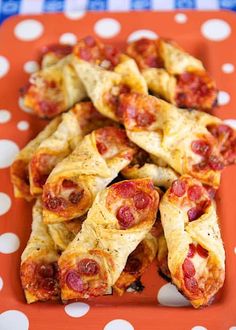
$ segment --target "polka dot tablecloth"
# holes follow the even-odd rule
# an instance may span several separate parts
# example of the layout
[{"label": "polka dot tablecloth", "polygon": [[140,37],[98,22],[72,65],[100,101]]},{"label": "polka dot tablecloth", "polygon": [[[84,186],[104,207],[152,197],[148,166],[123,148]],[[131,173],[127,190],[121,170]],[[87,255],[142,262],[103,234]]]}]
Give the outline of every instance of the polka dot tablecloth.
[{"label": "polka dot tablecloth", "polygon": [[78,39],[91,34],[100,37],[102,41],[115,44],[121,48],[125,41],[135,40],[143,36],[151,38],[162,36],[175,39],[186,49],[201,58],[216,81],[219,89],[219,107],[215,112],[230,125],[236,127],[236,74],[235,70],[236,62],[236,23],[235,14],[228,12],[178,12],[94,13],[85,14],[81,12],[75,14],[55,14],[25,17],[14,17],[4,23],[0,30],[0,203],[0,330],[41,330],[46,329],[67,330],[83,329],[90,330],[179,330],[236,330],[236,301],[235,297],[236,261],[236,240],[235,229],[236,209],[235,196],[236,168],[232,167],[227,168],[223,175],[218,201],[221,224],[227,257],[226,272],[227,270],[226,283],[211,307],[197,311],[190,307],[188,301],[171,285],[158,276],[155,264],[148,270],[142,280],[146,289],[141,293],[126,293],[124,297],[107,296],[63,305],[51,303],[26,304],[20,284],[19,271],[20,257],[29,236],[31,221],[31,205],[22,200],[14,199],[9,177],[9,168],[16,154],[45,125],[45,121],[36,118],[22,104],[18,91],[20,87],[26,83],[30,73],[38,69],[37,59],[39,50],[43,45],[57,42],[75,44]]}]

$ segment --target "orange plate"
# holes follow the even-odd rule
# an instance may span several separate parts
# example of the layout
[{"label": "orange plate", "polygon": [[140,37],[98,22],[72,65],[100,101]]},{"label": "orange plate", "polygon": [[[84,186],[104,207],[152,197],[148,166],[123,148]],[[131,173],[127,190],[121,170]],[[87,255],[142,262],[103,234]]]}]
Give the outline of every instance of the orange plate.
[{"label": "orange plate", "polygon": [[[59,304],[43,303],[27,305],[21,288],[19,274],[20,256],[25,246],[30,233],[31,215],[31,205],[22,200],[14,199],[9,177],[9,165],[16,151],[16,145],[10,142],[14,141],[21,149],[41,129],[45,122],[25,112],[18,106],[19,88],[27,82],[28,75],[24,70],[24,63],[37,59],[39,49],[45,44],[56,43],[63,33],[73,33],[78,39],[91,33],[103,37],[102,41],[122,45],[133,32],[143,30],[155,31],[158,35],[175,39],[187,50],[202,59],[216,81],[219,88],[227,93],[221,93],[220,101],[225,104],[215,112],[223,119],[235,118],[236,98],[235,90],[236,80],[232,65],[236,66],[236,16],[230,12],[194,12],[188,11],[181,15],[172,12],[90,13],[73,20],[61,14],[53,14],[27,17],[19,16],[7,20],[0,29],[0,95],[0,109],[8,110],[12,117],[8,119],[8,112],[0,111],[0,232],[0,267],[0,312],[6,312],[0,315],[0,329],[28,330],[28,326],[33,330],[54,329],[58,330],[75,329],[121,330],[182,329],[207,330],[228,329],[236,325],[236,301],[235,230],[236,208],[235,197],[236,189],[233,184],[236,179],[235,167],[228,168],[224,171],[218,206],[227,256],[226,271],[226,282],[218,297],[210,307],[197,311],[190,307],[183,306],[183,300],[177,298],[172,287],[156,274],[156,265],[151,266],[142,279],[146,289],[141,293],[126,293],[124,297],[107,296],[86,301],[90,308],[86,314],[86,304],[71,305],[65,310],[64,306]],[[3,234],[12,233],[19,237],[20,243],[18,249],[16,236]],[[33,40],[19,40],[23,32],[23,36]],[[167,305],[182,305],[179,309]],[[28,19],[35,20],[41,24],[30,21],[23,22]],[[10,65],[7,73],[6,58]],[[11,207],[7,196],[11,198]],[[158,291],[160,301],[157,300]]]}]

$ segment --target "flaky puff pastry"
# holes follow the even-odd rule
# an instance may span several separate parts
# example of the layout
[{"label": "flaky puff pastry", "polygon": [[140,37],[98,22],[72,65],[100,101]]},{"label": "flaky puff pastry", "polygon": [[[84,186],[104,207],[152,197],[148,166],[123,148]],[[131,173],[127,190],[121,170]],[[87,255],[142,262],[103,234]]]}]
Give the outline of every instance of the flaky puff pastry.
[{"label": "flaky puff pastry", "polygon": [[19,153],[11,166],[11,181],[14,187],[14,193],[15,197],[20,198],[24,198],[29,201],[34,198],[30,192],[29,173],[28,166],[32,158],[34,153],[42,142],[55,132],[57,128],[61,121],[61,117],[59,115],[49,123],[41,132],[22,149]]},{"label": "flaky puff pastry", "polygon": [[38,301],[55,300],[59,299],[60,290],[59,290],[57,262],[59,255],[55,248],[54,243],[49,234],[47,226],[43,223],[42,214],[42,209],[41,200],[38,198],[33,208],[33,214],[32,231],[26,247],[22,254],[20,272],[21,280],[27,303],[32,303]]},{"label": "flaky puff pastry", "polygon": [[[225,164],[225,159],[219,141],[221,140],[212,134],[212,127],[219,127],[223,124],[221,120],[204,112],[196,111],[191,111],[180,109],[166,102],[155,97],[133,93],[128,95],[122,95],[120,102],[123,108],[124,114],[123,120],[129,138],[140,147],[149,153],[164,160],[169,165],[178,173],[183,174],[189,174],[206,184],[212,186],[217,189],[219,187],[221,172]],[[225,134],[226,141],[230,142],[230,136]],[[235,148],[229,146],[231,148],[235,158]],[[233,146],[235,138],[228,144]]]},{"label": "flaky puff pastry", "polygon": [[95,106],[101,114],[116,121],[120,121],[119,104],[119,98],[120,94],[132,91],[138,91],[136,92],[147,94],[148,92],[146,83],[137,66],[134,60],[123,54],[120,57],[120,61],[113,69],[113,71],[106,70],[98,66],[82,60],[78,60],[75,67],[85,87],[87,93]]},{"label": "flaky puff pastry", "polygon": [[161,201],[160,206],[161,220],[163,227],[168,249],[168,265],[170,272],[172,281],[177,287],[190,301],[192,305],[196,308],[210,304],[216,294],[222,286],[224,282],[225,272],[225,254],[220,232],[216,210],[214,203],[210,199],[206,191],[200,182],[189,176],[185,175],[173,183],[170,189],[166,192]]},{"label": "flaky puff pastry", "polygon": [[66,221],[80,216],[86,213],[90,207],[97,193],[104,188],[118,175],[119,171],[129,164],[132,159],[135,150],[129,141],[124,130],[113,127],[106,127],[93,131],[91,134],[87,135],[68,157],[58,163],[49,176],[43,188],[43,199],[44,207],[43,214],[45,223],[52,223]]},{"label": "flaky puff pastry", "polygon": [[151,91],[156,94],[175,105],[179,107],[188,108],[192,108],[204,110],[209,110],[216,104],[217,92],[215,83],[206,71],[201,61],[192,56],[179,47],[176,43],[162,39],[155,40],[141,39],[128,45],[127,49],[127,53],[136,60]]},{"label": "flaky puff pastry", "polygon": [[32,74],[30,78],[28,87],[25,89],[23,97],[25,106],[31,109],[40,117],[45,117],[50,118],[54,117],[58,114],[65,111],[70,108],[76,103],[80,101],[86,97],[86,93],[84,87],[79,78],[73,66],[74,59],[72,54],[63,58],[57,63]]},{"label": "flaky puff pastry", "polygon": [[128,257],[131,253],[145,237],[150,230],[155,221],[159,200],[159,195],[154,188],[150,179],[140,179],[136,180],[124,181],[117,183],[98,193],[92,206],[88,213],[87,219],[83,223],[81,231],[62,254],[59,260],[61,293],[63,301],[74,299],[103,295],[114,285],[125,266]]},{"label": "flaky puff pastry", "polygon": [[66,113],[62,114],[62,119],[56,130],[47,138],[43,140],[35,151],[29,164],[29,168],[30,190],[31,194],[36,196],[42,194],[42,188],[45,183],[48,176],[57,163],[59,162],[71,153],[86,134],[97,128],[111,124],[111,121],[101,115],[93,106],[91,102],[82,102],[77,104],[70,110]]}]

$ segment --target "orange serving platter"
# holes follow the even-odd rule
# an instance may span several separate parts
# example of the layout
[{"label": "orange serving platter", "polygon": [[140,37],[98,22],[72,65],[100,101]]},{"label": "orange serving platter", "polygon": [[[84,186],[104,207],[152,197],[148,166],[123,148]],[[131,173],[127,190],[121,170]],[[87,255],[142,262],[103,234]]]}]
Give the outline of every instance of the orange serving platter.
[{"label": "orange serving platter", "polygon": [[45,122],[24,111],[19,102],[19,88],[26,83],[29,75],[26,71],[30,71],[34,68],[39,49],[46,44],[56,43],[60,40],[72,42],[87,35],[97,35],[102,41],[122,46],[126,40],[144,35],[148,37],[159,35],[174,39],[187,50],[202,59],[217,83],[220,93],[219,101],[223,105],[214,112],[223,119],[229,119],[232,125],[236,125],[236,96],[234,92],[236,84],[236,15],[230,12],[188,12],[175,12],[83,13],[76,15],[51,14],[39,16],[16,16],[6,21],[0,30],[0,237],[0,330],[40,330],[49,329],[64,330],[68,329],[121,330],[172,330],[218,330],[236,330],[236,237],[235,233],[236,215],[236,167],[228,167],[223,174],[222,183],[218,198],[218,206],[227,259],[225,284],[215,301],[210,307],[200,310],[194,310],[191,306],[186,306],[186,302],[171,284],[167,284],[157,273],[155,264],[150,268],[143,277],[142,281],[145,286],[143,293],[126,293],[122,298],[110,295],[65,306],[61,304],[41,303],[27,305],[21,288],[19,274],[20,256],[25,246],[30,233],[31,217],[31,204],[14,198],[9,176],[9,167],[18,149],[23,147],[44,126]]}]

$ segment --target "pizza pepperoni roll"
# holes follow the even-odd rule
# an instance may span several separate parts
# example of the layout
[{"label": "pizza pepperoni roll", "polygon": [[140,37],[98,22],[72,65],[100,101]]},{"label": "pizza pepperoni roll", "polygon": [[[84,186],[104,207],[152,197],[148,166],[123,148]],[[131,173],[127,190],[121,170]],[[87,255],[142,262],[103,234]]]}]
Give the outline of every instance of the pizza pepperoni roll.
[{"label": "pizza pepperoni roll", "polygon": [[158,246],[157,242],[157,238],[149,232],[132,253],[128,257],[126,264],[123,270],[118,279],[113,286],[113,291],[120,296],[122,296],[130,285],[140,278],[150,265],[155,258],[157,253]]},{"label": "pizza pepperoni roll", "polygon": [[88,298],[105,294],[116,282],[125,266],[128,257],[131,253],[145,237],[150,230],[155,221],[159,200],[159,196],[150,179],[138,179],[140,180],[124,181],[117,183],[98,193],[79,234],[75,238],[61,256],[59,260],[61,292],[62,299],[63,301],[80,298]]},{"label": "pizza pepperoni roll", "polygon": [[203,110],[209,110],[216,104],[217,92],[215,83],[206,71],[201,61],[188,54],[175,43],[161,39],[155,40],[141,39],[130,44],[127,48],[127,54],[136,60],[151,91],[156,94],[175,105],[179,107],[188,108],[193,108]]},{"label": "pizza pepperoni roll", "polygon": [[19,197],[24,198],[29,201],[34,198],[30,192],[29,173],[28,166],[35,152],[41,143],[56,131],[57,128],[61,121],[61,117],[59,115],[49,123],[41,132],[22,149],[19,153],[11,166],[11,181],[14,187],[14,193],[15,197]]},{"label": "pizza pepperoni roll", "polygon": [[80,216],[86,213],[90,207],[97,193],[104,188],[118,175],[119,171],[129,164],[135,152],[127,138],[124,130],[113,127],[106,127],[94,131],[90,134],[86,136],[70,155],[58,164],[53,170],[49,176],[47,181],[43,189],[43,197],[44,209],[43,214],[45,223],[52,223],[69,220]]},{"label": "pizza pepperoni roll", "polygon": [[85,87],[87,93],[98,110],[102,114],[116,121],[120,121],[119,104],[119,94],[128,93],[133,90],[142,93],[147,94],[147,85],[138,68],[134,60],[122,54],[120,57],[120,63],[116,65],[112,71],[105,70],[99,66],[80,60],[79,59],[75,67]]},{"label": "pizza pepperoni roll", "polygon": [[55,300],[59,299],[60,289],[59,290],[57,261],[59,256],[55,248],[54,243],[48,232],[47,226],[43,223],[42,214],[42,208],[41,201],[38,199],[33,208],[33,213],[32,232],[26,247],[21,257],[21,263],[20,272],[21,280],[27,303],[32,303],[38,301]]},{"label": "pizza pepperoni roll", "polygon": [[168,267],[170,271],[172,281],[177,287],[190,301],[192,305],[196,308],[210,304],[215,295],[222,286],[224,282],[225,272],[225,254],[218,224],[218,219],[215,207],[201,183],[186,174],[179,179],[174,181],[170,189],[166,192],[161,201],[160,206],[161,220],[163,227],[168,249]]},{"label": "pizza pepperoni roll", "polygon": [[32,195],[38,195],[42,194],[42,188],[45,183],[48,176],[57,163],[59,162],[71,153],[86,134],[90,133],[94,129],[111,124],[111,122],[96,111],[91,102],[82,102],[77,104],[68,112],[62,115],[62,120],[52,135],[42,141],[35,152],[29,164],[29,168],[30,190]]},{"label": "pizza pepperoni roll", "polygon": [[210,125],[218,125],[223,122],[215,117],[203,112],[195,111],[190,112],[187,110],[181,109],[152,96],[134,94],[122,95],[120,102],[123,108],[124,114],[123,120],[129,138],[140,147],[149,153],[162,159],[178,173],[183,174],[189,174],[197,178],[205,184],[212,186],[217,189],[219,187],[221,172],[224,167],[224,160],[220,151],[219,145],[215,137],[208,129]]},{"label": "pizza pepperoni roll", "polygon": [[49,45],[43,46],[40,51],[40,64],[42,69],[49,67],[57,63],[63,58],[72,53],[73,49],[74,48],[70,45],[66,44],[51,44]]},{"label": "pizza pepperoni roll", "polygon": [[86,97],[86,92],[74,68],[74,63],[73,55],[68,55],[55,64],[48,67],[44,68],[39,71],[32,74],[30,78],[28,87],[24,90],[23,97],[25,106],[31,109],[40,117],[45,117],[50,118],[54,117],[58,114],[65,111],[70,108],[76,103],[80,101]]}]

